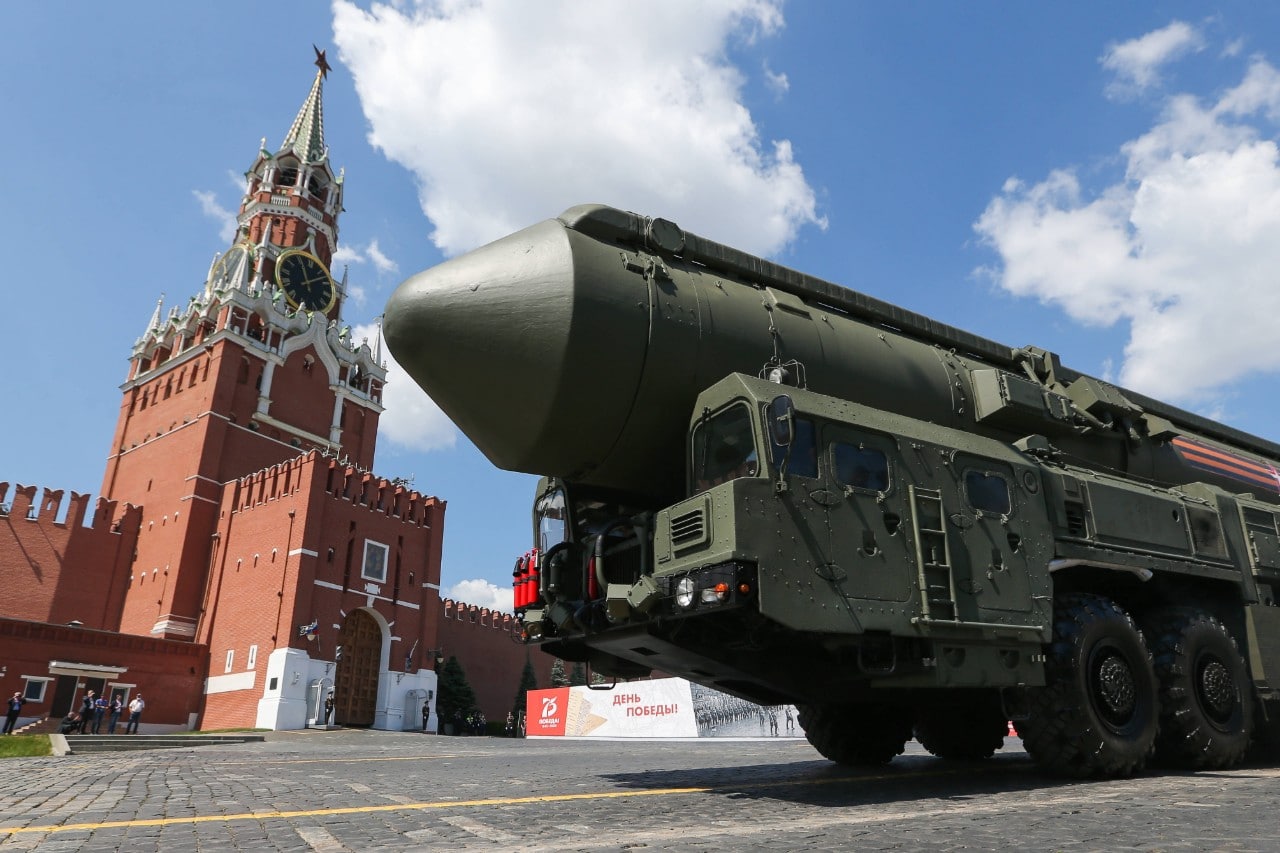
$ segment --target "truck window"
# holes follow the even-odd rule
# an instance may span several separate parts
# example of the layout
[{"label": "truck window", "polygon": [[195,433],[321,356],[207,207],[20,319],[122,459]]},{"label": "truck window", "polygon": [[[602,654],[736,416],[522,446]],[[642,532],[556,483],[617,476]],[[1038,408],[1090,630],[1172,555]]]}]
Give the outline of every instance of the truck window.
[{"label": "truck window", "polygon": [[558,488],[543,494],[537,501],[535,507],[538,519],[538,540],[539,550],[544,554],[552,547],[566,540],[565,492]]},{"label": "truck window", "polygon": [[759,469],[754,432],[750,411],[746,405],[735,405],[698,424],[693,435],[694,479],[697,489],[702,490],[741,477],[755,476]]},{"label": "truck window", "polygon": [[833,446],[837,481],[842,485],[856,489],[877,492],[886,492],[889,487],[889,471],[887,458],[882,451],[837,441]]},{"label": "truck window", "polygon": [[[794,420],[794,434],[787,466],[787,474],[815,479],[818,475],[816,432],[814,421],[798,417]],[[787,448],[779,445],[771,445],[771,458],[775,468],[781,464],[787,453]]]},{"label": "truck window", "polygon": [[970,504],[979,511],[996,515],[1008,515],[1011,508],[1010,496],[1007,481],[997,474],[981,471],[971,470],[965,473],[965,490]]}]

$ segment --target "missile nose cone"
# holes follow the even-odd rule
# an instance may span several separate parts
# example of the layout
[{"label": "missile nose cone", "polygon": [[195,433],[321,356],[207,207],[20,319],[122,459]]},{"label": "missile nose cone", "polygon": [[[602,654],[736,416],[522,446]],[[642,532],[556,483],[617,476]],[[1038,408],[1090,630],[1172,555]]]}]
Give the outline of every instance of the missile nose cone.
[{"label": "missile nose cone", "polygon": [[417,274],[400,285],[385,307],[384,336],[395,359],[494,464],[508,470],[567,476],[592,469],[613,446],[629,412],[631,400],[612,399],[610,388],[634,388],[647,340],[647,311],[636,309],[636,301],[646,302],[643,291],[621,294],[597,266],[601,257],[575,257],[575,237],[558,220],[549,220]]}]

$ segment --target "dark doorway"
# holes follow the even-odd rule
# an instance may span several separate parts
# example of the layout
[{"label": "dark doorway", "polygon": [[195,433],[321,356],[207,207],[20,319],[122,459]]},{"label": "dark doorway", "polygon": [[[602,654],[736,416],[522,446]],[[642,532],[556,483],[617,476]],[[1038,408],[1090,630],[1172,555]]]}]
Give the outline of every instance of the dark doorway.
[{"label": "dark doorway", "polygon": [[54,693],[50,709],[50,717],[56,719],[64,717],[72,709],[77,685],[79,680],[77,676],[69,675],[59,675],[56,681]]},{"label": "dark doorway", "polygon": [[356,610],[347,617],[339,634],[338,642],[342,653],[337,663],[334,688],[335,700],[334,723],[348,726],[372,726],[375,717],[381,652],[382,632],[376,619],[365,610]]}]

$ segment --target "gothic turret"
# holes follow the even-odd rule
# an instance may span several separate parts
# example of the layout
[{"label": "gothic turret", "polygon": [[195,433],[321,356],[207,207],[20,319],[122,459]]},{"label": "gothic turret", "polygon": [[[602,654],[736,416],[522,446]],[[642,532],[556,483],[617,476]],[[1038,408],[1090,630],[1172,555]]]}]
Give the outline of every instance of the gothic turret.
[{"label": "gothic turret", "polygon": [[331,320],[339,316],[345,291],[332,277],[328,269],[337,246],[338,218],[342,210],[343,177],[332,170],[324,137],[323,85],[330,68],[323,51],[315,49],[317,70],[312,86],[278,150],[270,152],[263,138],[252,166],[246,173],[246,190],[237,215],[237,235],[231,247],[214,263],[206,284],[206,296],[220,289],[252,289],[274,294],[277,289],[288,307],[324,315]]}]

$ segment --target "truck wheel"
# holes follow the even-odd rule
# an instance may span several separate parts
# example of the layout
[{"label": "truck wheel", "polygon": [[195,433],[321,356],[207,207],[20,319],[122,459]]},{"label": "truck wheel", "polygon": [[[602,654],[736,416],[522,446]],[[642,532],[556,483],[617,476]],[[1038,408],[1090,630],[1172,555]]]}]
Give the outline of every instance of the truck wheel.
[{"label": "truck wheel", "polygon": [[954,703],[949,702],[942,706],[934,705],[920,709],[914,732],[916,738],[932,755],[951,760],[975,760],[989,758],[1003,746],[1008,730],[1008,722],[998,695]]},{"label": "truck wheel", "polygon": [[1233,638],[1217,619],[1202,611],[1186,608],[1171,608],[1155,611],[1147,624],[1160,698],[1160,731],[1156,741],[1156,757],[1162,763],[1186,769],[1225,768],[1239,764],[1247,754],[1253,727],[1253,696],[1245,664]]},{"label": "truck wheel", "polygon": [[905,745],[912,735],[912,715],[904,708],[892,705],[797,705],[798,720],[809,742],[826,758],[842,765],[857,766],[878,766],[886,764],[903,752]]},{"label": "truck wheel", "polygon": [[1157,682],[1149,653],[1142,636],[1128,614],[1108,598],[1090,594],[1065,594],[1055,603],[1053,639],[1046,660],[1046,687],[1029,691],[1030,717],[1018,726],[1026,750],[1041,767],[1053,773],[1076,777],[1125,777],[1143,769],[1151,753],[1157,729],[1158,705]]}]

